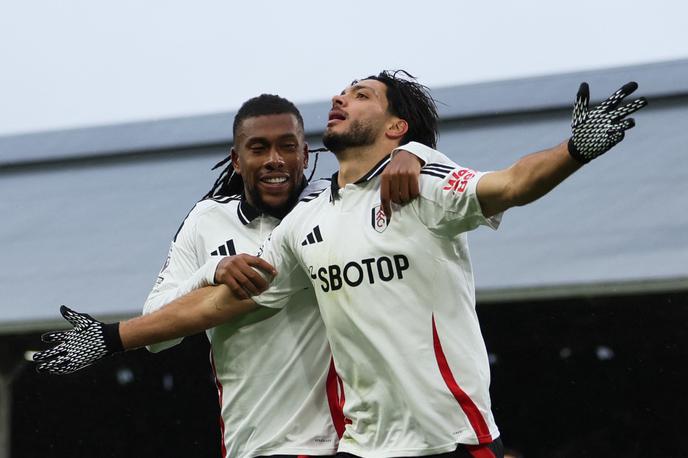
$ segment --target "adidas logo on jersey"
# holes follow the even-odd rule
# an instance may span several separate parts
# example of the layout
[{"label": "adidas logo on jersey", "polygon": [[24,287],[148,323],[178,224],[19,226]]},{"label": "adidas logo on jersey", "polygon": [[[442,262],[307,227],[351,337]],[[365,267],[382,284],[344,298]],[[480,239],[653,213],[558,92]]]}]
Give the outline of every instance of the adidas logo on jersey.
[{"label": "adidas logo on jersey", "polygon": [[306,237],[302,242],[301,245],[304,246],[321,242],[323,241],[323,239],[320,231],[319,226],[315,226],[313,229]]},{"label": "adidas logo on jersey", "polygon": [[232,239],[230,239],[220,246],[215,250],[210,253],[211,256],[232,256],[236,255],[236,251],[234,243]]}]

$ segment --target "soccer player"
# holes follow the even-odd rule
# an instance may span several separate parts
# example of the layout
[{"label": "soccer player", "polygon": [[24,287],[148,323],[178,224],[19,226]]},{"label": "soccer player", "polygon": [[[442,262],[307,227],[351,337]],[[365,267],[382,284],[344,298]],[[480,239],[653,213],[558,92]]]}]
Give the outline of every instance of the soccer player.
[{"label": "soccer player", "polygon": [[[603,154],[623,139],[625,131],[635,124],[627,116],[647,104],[643,98],[622,106],[620,102],[638,86],[629,82],[599,106],[589,110],[588,85],[582,84],[573,110],[572,137],[558,146],[523,157],[508,169],[484,174],[458,165],[432,151],[436,141],[437,115],[433,100],[423,86],[397,72],[385,72],[355,82],[334,98],[323,142],[338,157],[339,171],[333,176],[331,186],[293,210],[274,231],[262,249],[261,257],[278,270],[268,290],[250,300],[238,300],[226,286],[197,290],[158,311],[157,320],[140,318],[108,326],[94,320],[62,337],[68,360],[81,364],[90,349],[102,347],[97,358],[119,348],[132,348],[238,316],[258,306],[281,309],[291,297],[309,285],[315,289],[337,372],[343,382],[344,412],[348,423],[339,445],[339,453],[364,457],[439,456],[502,456],[499,433],[491,412],[489,396],[489,365],[475,310],[473,278],[465,233],[481,225],[497,228],[502,212],[514,206],[524,205],[544,195],[587,162]],[[407,151],[434,155],[421,171],[420,197],[396,211],[391,220],[379,206],[380,174],[389,162],[389,153],[401,147]],[[117,347],[108,345],[99,335],[106,329]]]},{"label": "soccer player", "polygon": [[[290,298],[290,306],[280,310],[266,308],[248,313],[239,320],[209,328],[207,333],[211,346],[211,363],[217,386],[221,410],[222,456],[249,457],[272,455],[334,455],[344,425],[337,394],[338,386],[324,329],[312,291],[304,290]],[[328,180],[318,180],[307,185],[303,172],[308,163],[308,151],[301,114],[291,102],[279,96],[264,94],[246,101],[237,112],[233,125],[234,146],[230,154],[231,161],[208,194],[188,214],[174,238],[166,262],[144,306],[144,313],[149,314],[188,292],[209,284],[228,282],[238,294],[246,297],[257,292],[250,279],[264,289],[268,284],[250,266],[272,269],[267,263],[253,256],[244,255],[222,258],[240,253],[256,253],[266,237],[294,206],[301,195],[305,199],[315,191],[330,185]],[[397,170],[390,175],[390,184],[397,193],[388,192],[390,199],[399,202],[416,196],[418,189],[408,189],[409,176],[418,178],[421,162],[411,156],[396,158]],[[160,351],[179,343],[182,339],[149,346],[152,351]]]},{"label": "soccer player", "polygon": [[[290,306],[281,311],[265,309],[250,312],[240,320],[211,328],[206,332],[211,345],[210,359],[217,386],[221,412],[222,457],[250,457],[272,455],[334,455],[338,439],[336,428],[341,421],[341,414],[328,406],[337,406],[335,374],[330,368],[331,357],[323,325],[311,292],[304,290],[292,298]],[[190,212],[174,237],[166,262],[144,306],[144,313],[149,314],[190,291],[216,282],[216,265],[211,260],[239,253],[255,253],[261,243],[297,201],[300,193],[308,194],[319,187],[317,181],[307,187],[303,171],[308,163],[308,151],[301,114],[291,102],[278,96],[264,94],[244,102],[233,121],[234,145],[230,154],[231,161],[211,190]],[[182,341],[178,340],[148,347],[153,351],[160,351]],[[239,257],[233,261],[259,266],[258,259]],[[226,259],[217,271],[218,282],[225,276],[222,269],[231,268]]]}]

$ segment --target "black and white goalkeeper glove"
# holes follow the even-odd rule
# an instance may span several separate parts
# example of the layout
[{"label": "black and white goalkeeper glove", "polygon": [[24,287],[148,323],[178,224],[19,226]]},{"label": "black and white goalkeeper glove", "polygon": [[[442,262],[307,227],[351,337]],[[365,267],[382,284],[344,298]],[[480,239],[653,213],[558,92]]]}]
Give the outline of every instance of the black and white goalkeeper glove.
[{"label": "black and white goalkeeper glove", "polygon": [[568,144],[569,152],[573,158],[582,163],[586,163],[605,153],[624,138],[624,132],[635,126],[633,118],[624,119],[625,117],[647,105],[647,100],[642,97],[623,106],[619,106],[622,100],[636,90],[638,86],[635,82],[627,83],[599,105],[590,110],[589,105],[590,96],[588,84],[584,82],[580,85],[573,111],[572,124],[572,136]]},{"label": "black and white goalkeeper glove", "polygon": [[111,354],[124,350],[119,333],[119,323],[106,324],[96,320],[89,315],[76,312],[63,305],[60,309],[61,315],[75,327],[71,330],[51,332],[42,335],[43,342],[54,343],[59,343],[50,349],[38,352],[32,357],[37,364],[37,372],[44,372],[58,375],[71,373],[89,365]]}]

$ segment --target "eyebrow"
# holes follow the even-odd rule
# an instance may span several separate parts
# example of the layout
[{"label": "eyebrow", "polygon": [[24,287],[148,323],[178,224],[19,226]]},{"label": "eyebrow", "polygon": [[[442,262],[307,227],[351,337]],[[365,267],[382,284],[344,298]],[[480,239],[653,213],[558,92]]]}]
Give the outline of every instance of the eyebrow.
[{"label": "eyebrow", "polygon": [[[363,90],[368,90],[372,92],[373,94],[377,95],[377,92],[372,88],[358,84],[354,84],[356,85],[350,86],[350,92],[357,92]],[[345,95],[346,91],[346,89],[342,91],[340,95]]]},{"label": "eyebrow", "polygon": [[[255,136],[253,137],[248,137],[244,143],[258,142],[263,143],[270,143],[270,141],[267,137],[261,136]],[[277,141],[286,140],[294,140],[299,141],[298,135],[291,133],[286,133],[277,137]]]}]

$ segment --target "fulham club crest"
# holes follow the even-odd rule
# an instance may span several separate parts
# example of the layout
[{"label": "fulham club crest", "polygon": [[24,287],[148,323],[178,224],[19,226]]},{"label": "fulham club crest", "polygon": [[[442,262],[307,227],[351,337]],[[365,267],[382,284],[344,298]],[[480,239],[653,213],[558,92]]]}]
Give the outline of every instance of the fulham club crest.
[{"label": "fulham club crest", "polygon": [[382,205],[377,205],[372,209],[371,216],[371,222],[372,226],[377,232],[382,233],[387,227],[388,223],[388,219],[383,210]]}]

